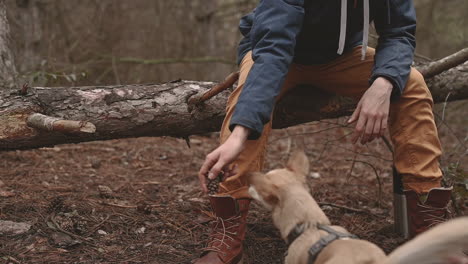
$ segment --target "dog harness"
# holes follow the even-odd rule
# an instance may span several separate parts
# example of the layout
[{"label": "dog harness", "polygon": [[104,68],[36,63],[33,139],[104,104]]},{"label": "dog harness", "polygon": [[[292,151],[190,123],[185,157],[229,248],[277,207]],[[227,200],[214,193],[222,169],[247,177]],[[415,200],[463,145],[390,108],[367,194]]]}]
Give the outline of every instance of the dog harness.
[{"label": "dog harness", "polygon": [[[325,231],[329,234],[328,235],[319,239],[316,243],[312,245],[308,251],[309,255],[308,264],[313,264],[320,253],[323,249],[331,243],[336,240],[358,239],[358,237],[354,235],[339,232],[327,225],[318,224],[317,229]],[[287,238],[287,243],[288,247],[305,231],[309,228],[309,223],[298,223],[294,228],[289,234]]]}]

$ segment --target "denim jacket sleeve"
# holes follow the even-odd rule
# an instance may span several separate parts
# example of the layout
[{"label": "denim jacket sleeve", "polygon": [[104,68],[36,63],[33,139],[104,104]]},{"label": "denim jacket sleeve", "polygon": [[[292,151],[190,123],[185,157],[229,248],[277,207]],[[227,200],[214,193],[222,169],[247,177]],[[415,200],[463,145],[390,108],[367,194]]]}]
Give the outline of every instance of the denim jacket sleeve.
[{"label": "denim jacket sleeve", "polygon": [[414,51],[416,44],[415,36],[416,26],[416,15],[412,0],[387,0],[386,10],[382,10],[383,15],[377,16],[378,17],[374,20],[379,39],[376,51],[374,66],[370,80],[371,85],[377,77],[383,77],[391,81],[394,87],[392,97],[392,99],[398,98],[404,90],[410,73],[414,55]]},{"label": "denim jacket sleeve", "polygon": [[264,124],[269,123],[275,100],[282,86],[290,65],[293,59],[296,42],[296,37],[301,29],[304,13],[304,0],[261,0],[255,11],[253,19],[253,24],[250,34],[249,32],[252,53],[254,64],[248,76],[235,108],[234,113],[229,126],[231,130],[237,125],[242,125],[252,130],[248,139],[252,140],[256,139],[261,135]]}]

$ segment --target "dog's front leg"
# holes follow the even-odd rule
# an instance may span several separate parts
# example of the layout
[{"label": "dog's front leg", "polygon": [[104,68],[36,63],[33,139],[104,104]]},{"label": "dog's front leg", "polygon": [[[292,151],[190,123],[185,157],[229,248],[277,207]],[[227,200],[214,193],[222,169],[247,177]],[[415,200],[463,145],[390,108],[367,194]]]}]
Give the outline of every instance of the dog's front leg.
[{"label": "dog's front leg", "polygon": [[291,244],[288,250],[287,255],[285,258],[285,264],[307,264],[308,262],[308,257],[309,257],[307,248],[303,247],[299,244],[295,242],[299,242],[301,241],[296,241]]}]

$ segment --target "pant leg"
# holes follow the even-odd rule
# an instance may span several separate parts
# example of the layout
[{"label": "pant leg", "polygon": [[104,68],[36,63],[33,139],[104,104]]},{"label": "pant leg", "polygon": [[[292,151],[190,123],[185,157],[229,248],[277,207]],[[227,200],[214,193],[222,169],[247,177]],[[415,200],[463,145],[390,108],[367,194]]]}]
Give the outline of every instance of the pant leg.
[{"label": "pant leg", "polygon": [[[250,198],[247,189],[247,180],[245,176],[248,172],[261,171],[263,167],[269,132],[270,134],[272,127],[271,121],[265,125],[262,133],[259,139],[255,140],[248,140],[244,149],[236,160],[231,164],[236,164],[238,167],[238,173],[220,184],[220,193],[224,194],[228,194],[236,198]],[[240,74],[237,88],[233,91],[228,100],[226,110],[226,116],[223,122],[220,135],[220,143],[223,144],[227,140],[231,133],[229,126],[236,104],[241,93],[245,82],[250,71],[254,63],[251,52],[248,52],[242,60],[240,67]],[[283,85],[280,94],[284,94],[288,90],[296,86],[298,83],[297,75],[294,70],[290,70]]]},{"label": "pant leg", "polygon": [[391,105],[389,125],[389,129],[392,141],[395,147],[395,153],[394,160],[397,171],[402,175],[403,183],[405,189],[416,191],[418,193],[425,193],[434,188],[441,187],[442,174],[439,164],[439,159],[442,153],[442,149],[434,119],[433,110],[433,101],[432,96],[423,77],[417,70],[413,68],[410,74],[409,79],[402,97]]},{"label": "pant leg", "polygon": [[[423,194],[433,188],[440,187],[442,176],[438,160],[441,155],[441,146],[432,110],[433,106],[432,96],[421,74],[413,68],[403,93],[400,98],[391,103],[389,121],[389,130],[395,150],[394,159],[395,167],[402,176],[405,189],[410,189]],[[358,99],[362,96],[369,86],[368,82],[374,62],[375,50],[369,47],[365,61],[360,60],[360,46],[330,63],[317,66],[301,66],[302,71],[309,72],[307,82],[317,86],[317,87],[340,95],[353,97]]]}]

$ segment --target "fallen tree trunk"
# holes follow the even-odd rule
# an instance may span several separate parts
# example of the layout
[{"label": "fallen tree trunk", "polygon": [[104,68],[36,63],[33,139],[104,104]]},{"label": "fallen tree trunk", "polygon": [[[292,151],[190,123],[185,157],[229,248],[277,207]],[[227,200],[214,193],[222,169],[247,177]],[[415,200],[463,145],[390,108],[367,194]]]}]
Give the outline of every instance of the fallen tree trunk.
[{"label": "fallen tree trunk", "polygon": [[[86,87],[32,88],[15,93],[0,93],[0,150],[29,149],[59,144],[133,137],[152,136],[161,136],[186,137],[196,134],[218,131],[225,114],[225,106],[230,90],[223,91],[206,102],[195,104],[188,103],[191,98],[198,98],[212,87],[214,82],[176,81],[171,83],[159,84]],[[312,121],[348,115],[355,106],[355,102],[347,98],[338,97],[305,87],[299,87],[285,97],[277,106],[273,123],[275,128],[282,128]],[[468,98],[468,63],[441,73],[427,81],[436,102],[452,101]],[[74,132],[64,130],[61,125],[50,123],[43,130],[40,126],[28,127],[28,118],[35,113],[45,114],[44,120],[72,120]],[[83,126],[96,127],[95,132],[91,128],[91,132]]]}]

